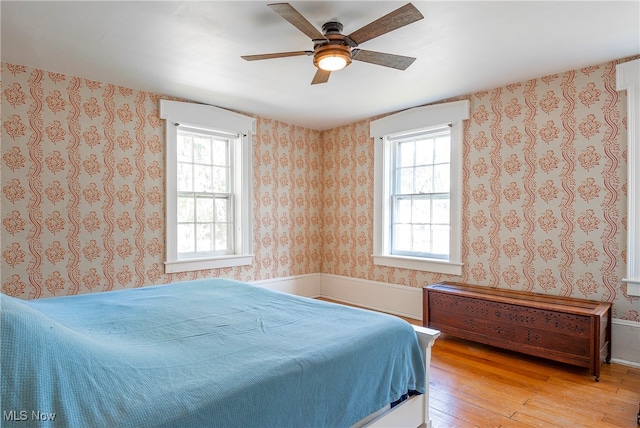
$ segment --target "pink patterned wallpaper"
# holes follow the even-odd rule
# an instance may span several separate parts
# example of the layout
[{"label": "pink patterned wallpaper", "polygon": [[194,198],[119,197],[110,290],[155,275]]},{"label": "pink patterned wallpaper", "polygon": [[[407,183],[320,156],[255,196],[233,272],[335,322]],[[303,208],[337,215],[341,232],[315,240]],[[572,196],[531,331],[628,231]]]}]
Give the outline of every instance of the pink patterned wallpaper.
[{"label": "pink patterned wallpaper", "polygon": [[254,238],[256,258],[253,266],[171,275],[163,274],[164,168],[163,133],[157,110],[159,95],[17,65],[2,64],[2,242],[1,290],[26,299],[132,287],[200,277],[221,276],[252,280],[322,272],[416,287],[444,280],[458,280],[484,285],[614,302],[614,317],[639,321],[638,298],[629,297],[620,281],[626,270],[626,93],[615,91],[615,63],[611,62],[469,95],[472,119],[464,123],[463,257],[465,266],[462,278],[372,265],[373,199],[373,143],[369,136],[369,120],[321,132],[258,117],[254,153]]},{"label": "pink patterned wallpaper", "polygon": [[614,317],[640,322],[638,311],[640,299],[626,295],[626,286],[620,282],[626,271],[626,187],[626,93],[615,91],[615,62],[536,79],[470,95],[471,119],[464,124],[463,260],[465,264],[462,277],[372,265],[373,248],[373,143],[369,136],[369,119],[322,133],[324,153],[324,225],[323,272],[378,281],[417,286],[448,280],[548,294],[614,302]]},{"label": "pink patterned wallpaper", "polygon": [[164,139],[163,124],[158,115],[159,95],[13,64],[2,64],[2,249],[1,285],[4,293],[28,299],[142,286],[202,277],[223,276],[247,281],[319,272],[321,151],[318,132],[259,118],[254,150],[254,217],[255,263],[251,266],[171,275],[164,273]]}]

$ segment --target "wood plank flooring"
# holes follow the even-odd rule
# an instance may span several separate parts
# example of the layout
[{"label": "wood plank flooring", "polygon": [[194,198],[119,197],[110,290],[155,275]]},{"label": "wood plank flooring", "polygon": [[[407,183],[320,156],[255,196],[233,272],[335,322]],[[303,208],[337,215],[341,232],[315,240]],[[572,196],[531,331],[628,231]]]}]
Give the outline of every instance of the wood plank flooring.
[{"label": "wood plank flooring", "polygon": [[[640,399],[640,369],[619,364],[603,364],[599,383],[595,382],[587,369],[512,352],[468,341],[443,334],[436,341],[432,349],[430,388],[430,412],[433,428],[506,427],[566,427],[577,428],[597,427],[608,428],[615,427],[636,428]],[[409,323],[421,325],[419,320],[406,319]]]},{"label": "wood plank flooring", "polygon": [[586,369],[503,350],[442,334],[436,341],[432,350],[430,389],[430,410],[434,428],[473,427],[636,427],[637,417],[640,400],[640,369],[617,364],[603,365],[600,382],[595,382]]}]

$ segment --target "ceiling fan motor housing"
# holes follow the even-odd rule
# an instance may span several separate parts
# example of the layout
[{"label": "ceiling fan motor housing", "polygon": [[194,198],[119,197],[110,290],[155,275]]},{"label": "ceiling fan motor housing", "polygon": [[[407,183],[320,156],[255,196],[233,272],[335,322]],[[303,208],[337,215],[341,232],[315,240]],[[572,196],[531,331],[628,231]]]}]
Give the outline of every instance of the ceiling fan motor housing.
[{"label": "ceiling fan motor housing", "polygon": [[322,30],[325,35],[332,35],[336,34],[341,35],[341,34],[343,30],[343,26],[340,22],[334,21],[329,21],[322,26]]},{"label": "ceiling fan motor housing", "polygon": [[346,43],[342,34],[343,26],[340,22],[335,21],[331,21],[324,24],[322,28],[325,38],[321,40],[315,40],[313,64],[318,68],[323,69],[327,67],[320,62],[329,57],[339,58],[345,63],[340,65],[338,69],[346,67],[351,63],[352,57],[351,49]]}]

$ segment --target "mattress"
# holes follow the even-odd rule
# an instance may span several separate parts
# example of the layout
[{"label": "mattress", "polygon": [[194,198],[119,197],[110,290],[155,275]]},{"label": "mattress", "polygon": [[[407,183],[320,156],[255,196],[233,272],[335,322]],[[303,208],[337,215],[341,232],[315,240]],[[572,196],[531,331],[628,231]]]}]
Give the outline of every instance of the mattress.
[{"label": "mattress", "polygon": [[364,417],[414,391],[425,393],[423,356],[411,325],[396,317],[283,293],[241,282],[224,279],[205,279],[132,289],[26,301],[1,294],[1,402],[4,426],[132,427],[348,427]]}]

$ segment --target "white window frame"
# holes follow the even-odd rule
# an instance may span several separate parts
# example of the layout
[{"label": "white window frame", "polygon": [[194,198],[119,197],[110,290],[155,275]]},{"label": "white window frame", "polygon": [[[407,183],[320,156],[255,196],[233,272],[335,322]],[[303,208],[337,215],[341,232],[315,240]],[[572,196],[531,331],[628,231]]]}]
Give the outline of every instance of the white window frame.
[{"label": "white window frame", "polygon": [[[180,135],[196,135],[209,138],[226,144],[226,155],[222,161],[224,165],[220,165],[220,159],[209,159],[210,162],[216,162],[218,166],[226,167],[226,173],[227,186],[226,191],[217,190],[211,191],[196,190],[195,186],[190,190],[177,190],[177,200],[184,196],[194,200],[194,209],[195,217],[186,223],[194,228],[200,219],[197,214],[198,205],[195,201],[199,199],[210,200],[215,206],[215,201],[221,199],[226,200],[227,217],[224,223],[226,224],[227,248],[220,250],[213,249],[205,253],[196,249],[199,236],[194,230],[193,239],[194,253],[181,253],[180,257],[184,259],[189,258],[228,255],[233,254],[236,247],[234,225],[236,221],[234,214],[235,206],[235,178],[233,173],[235,169],[235,153],[238,145],[237,141],[239,134],[225,134],[215,131],[188,127],[181,124],[177,128],[179,141]],[[213,225],[219,224],[214,211]],[[187,164],[193,169],[196,165],[193,161]],[[218,230],[214,225],[214,236]],[[180,230],[180,220],[178,220],[178,230]],[[178,158],[178,167],[182,164]],[[179,182],[179,172],[176,180]],[[192,174],[192,179],[196,178]]]},{"label": "white window frame", "polygon": [[[399,186],[399,182],[398,169],[411,169],[414,174],[416,169],[422,165],[401,166],[398,164],[399,158],[399,145],[405,143],[412,143],[414,148],[414,156],[418,149],[417,145],[420,140],[432,139],[437,136],[446,133],[451,141],[451,129],[447,126],[441,126],[430,128],[418,133],[403,134],[396,136],[387,136],[390,146],[391,157],[389,171],[390,177],[389,207],[390,217],[390,227],[391,231],[397,223],[395,216],[399,214],[398,209],[395,205],[400,199],[408,199],[412,200],[412,205],[414,200],[428,200],[430,205],[436,200],[441,199],[445,192],[448,201],[450,197],[450,184],[446,192],[438,191],[420,192],[401,193]],[[397,246],[397,238],[396,234],[390,233],[390,253],[396,255],[412,257],[441,259],[448,258],[448,252],[446,256],[428,252],[415,250],[400,250]],[[435,157],[435,153],[432,152],[433,157],[431,166],[438,164]],[[431,227],[438,225],[425,220],[422,224],[427,224]],[[411,224],[420,223],[411,218]],[[450,160],[446,162],[450,170]],[[447,154],[450,155],[450,148]],[[433,149],[436,150],[435,143]],[[433,213],[432,208],[429,212]]]},{"label": "white window frame", "polygon": [[[378,265],[455,275],[461,275],[463,264],[461,259],[462,233],[462,147],[463,140],[462,129],[462,121],[469,118],[470,104],[468,100],[453,102],[414,108],[370,122],[370,134],[374,139],[374,246],[373,263]],[[450,203],[450,250],[448,259],[391,255],[390,244],[391,225],[390,220],[390,198],[391,144],[388,137],[417,132],[447,125],[451,126]]]},{"label": "white window frame", "polygon": [[[172,273],[247,265],[253,264],[252,218],[251,214],[252,198],[252,138],[255,133],[256,123],[255,119],[213,106],[165,100],[160,100],[160,118],[165,120],[166,156],[166,225],[165,272]],[[237,135],[234,160],[234,225],[234,254],[206,257],[179,258],[177,251],[177,188],[176,184],[177,164],[177,125],[198,129]]]},{"label": "white window frame", "polygon": [[616,87],[618,91],[627,90],[627,172],[628,176],[627,183],[627,266],[626,277],[621,280],[627,283],[627,295],[640,296],[640,184],[640,126],[640,58],[617,65]]}]

